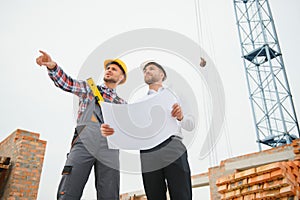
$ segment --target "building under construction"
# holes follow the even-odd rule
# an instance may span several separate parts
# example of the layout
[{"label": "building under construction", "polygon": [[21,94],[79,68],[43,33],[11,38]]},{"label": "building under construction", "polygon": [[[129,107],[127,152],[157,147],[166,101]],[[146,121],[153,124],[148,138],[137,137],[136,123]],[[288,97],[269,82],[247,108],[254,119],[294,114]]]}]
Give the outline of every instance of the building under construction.
[{"label": "building under construction", "polygon": [[[193,188],[209,187],[211,199],[236,199],[240,200],[255,199],[283,199],[296,200],[300,198],[300,139],[286,145],[255,153],[232,158],[222,161],[219,166],[209,168],[206,173],[198,174],[192,176],[192,182]],[[17,130],[10,135],[0,143],[0,152],[8,157],[1,156],[0,163],[0,195],[2,200],[31,199],[37,199],[40,177],[42,170],[46,145],[45,141],[39,139],[39,134],[30,132],[23,130]],[[120,195],[120,200],[146,200],[144,191],[140,190]]]},{"label": "building under construction", "polygon": [[[209,168],[208,172],[192,176],[192,182],[193,188],[197,188],[209,186],[210,190],[210,199],[215,200],[223,200],[227,199],[234,200],[272,199],[295,200],[300,199],[300,139],[294,141],[290,144],[255,153],[232,158],[222,161],[219,166]],[[147,200],[143,190],[140,191],[135,191],[121,195],[120,200]]]},{"label": "building under construction", "polygon": [[[193,188],[209,187],[211,200],[234,200],[271,199],[294,200],[300,199],[300,138],[299,126],[283,59],[284,54],[281,50],[268,0],[233,0],[241,50],[242,62],[241,67],[245,68],[245,76],[255,128],[256,141],[258,146],[258,152],[231,158],[221,161],[218,166],[208,168],[206,172],[192,176],[192,182]],[[27,200],[37,199],[40,178],[42,170],[46,145],[46,141],[39,139],[40,134],[22,130],[16,130],[0,143],[0,199],[6,200],[29,199]],[[119,200],[147,200],[143,190],[122,193]],[[201,58],[200,65],[205,71],[205,58]],[[262,145],[268,150],[262,150]]]}]

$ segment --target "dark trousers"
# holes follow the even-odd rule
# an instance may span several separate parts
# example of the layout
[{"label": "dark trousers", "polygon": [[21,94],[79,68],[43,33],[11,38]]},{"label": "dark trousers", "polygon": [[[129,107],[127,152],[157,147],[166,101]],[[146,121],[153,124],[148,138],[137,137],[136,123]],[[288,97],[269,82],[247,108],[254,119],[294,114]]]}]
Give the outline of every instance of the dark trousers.
[{"label": "dark trousers", "polygon": [[179,139],[169,138],[169,139],[157,146],[149,150],[145,150],[141,151],[141,156],[142,172],[143,182],[146,195],[148,200],[166,200],[166,192],[168,188],[171,200],[192,200],[192,194],[191,177],[189,165],[187,158],[187,153],[185,147]]}]

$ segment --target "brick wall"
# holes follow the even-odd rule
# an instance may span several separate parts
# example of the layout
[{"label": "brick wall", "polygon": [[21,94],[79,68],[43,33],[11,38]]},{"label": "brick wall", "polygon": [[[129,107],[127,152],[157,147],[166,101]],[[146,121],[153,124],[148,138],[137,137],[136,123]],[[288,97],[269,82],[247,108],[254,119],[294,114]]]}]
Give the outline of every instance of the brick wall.
[{"label": "brick wall", "polygon": [[225,176],[219,178],[216,183],[218,187],[218,192],[222,194],[221,196],[221,200],[234,199],[240,200],[253,199],[283,199],[298,200],[300,196],[299,183],[300,185],[300,161],[286,161],[284,162],[278,162],[265,165],[238,172]]},{"label": "brick wall", "polygon": [[10,173],[7,182],[5,186],[3,195],[0,199],[11,200],[32,200],[37,199],[37,196],[42,168],[43,164],[46,145],[46,141],[40,140],[38,133],[34,133],[23,130],[18,129],[6,138],[0,143],[0,156],[11,157],[11,162]]},{"label": "brick wall", "polygon": [[292,144],[284,146],[292,148],[293,155],[293,159],[285,161],[277,162],[273,162],[269,164],[252,167],[248,169],[244,170],[234,170],[236,171],[227,175],[220,176],[216,181],[216,184],[218,188],[218,192],[221,200],[234,199],[232,200],[265,199],[296,200],[300,199],[300,139],[294,140]]}]

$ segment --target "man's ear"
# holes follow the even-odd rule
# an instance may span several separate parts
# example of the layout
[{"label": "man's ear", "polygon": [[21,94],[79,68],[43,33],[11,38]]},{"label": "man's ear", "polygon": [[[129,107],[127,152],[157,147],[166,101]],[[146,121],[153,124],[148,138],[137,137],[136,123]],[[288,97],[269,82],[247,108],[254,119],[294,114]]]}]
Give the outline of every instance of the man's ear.
[{"label": "man's ear", "polygon": [[165,76],[163,72],[160,73],[161,78],[162,82],[164,80],[164,76]]},{"label": "man's ear", "polygon": [[119,84],[125,77],[123,74],[119,76],[119,82],[118,80]]}]

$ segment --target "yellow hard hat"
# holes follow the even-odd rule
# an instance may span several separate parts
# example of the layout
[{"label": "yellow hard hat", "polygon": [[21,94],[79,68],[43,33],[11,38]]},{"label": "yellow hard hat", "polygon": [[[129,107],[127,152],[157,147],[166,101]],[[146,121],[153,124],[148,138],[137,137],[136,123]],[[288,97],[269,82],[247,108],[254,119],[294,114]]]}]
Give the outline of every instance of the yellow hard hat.
[{"label": "yellow hard hat", "polygon": [[126,65],[122,60],[118,59],[108,59],[104,61],[104,67],[105,71],[107,67],[109,64],[117,64],[123,72],[125,77],[124,78],[120,83],[121,84],[122,84],[126,81],[127,75],[127,69]]}]

